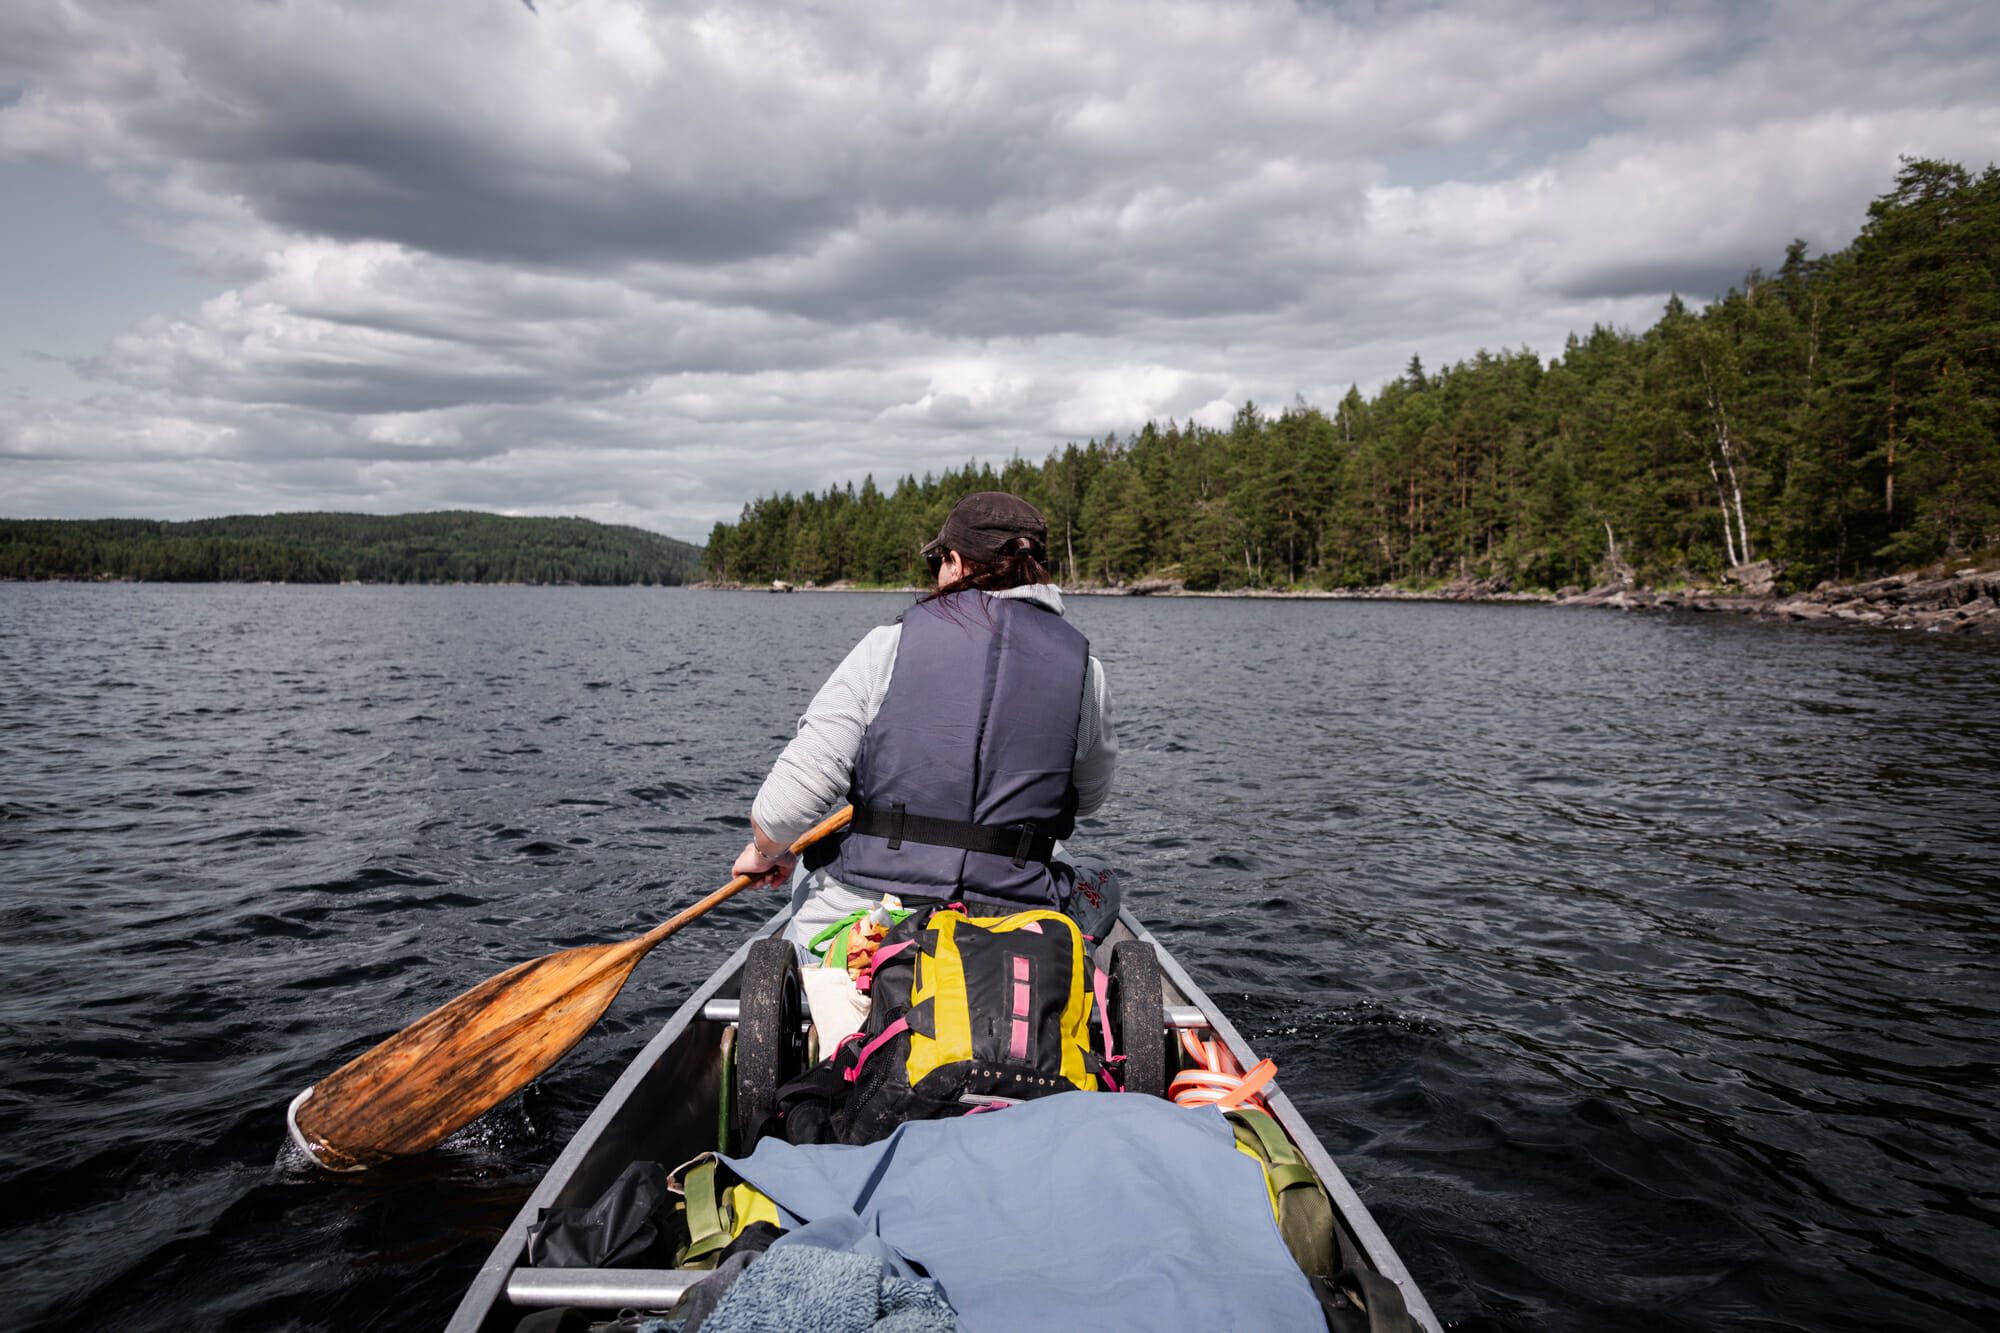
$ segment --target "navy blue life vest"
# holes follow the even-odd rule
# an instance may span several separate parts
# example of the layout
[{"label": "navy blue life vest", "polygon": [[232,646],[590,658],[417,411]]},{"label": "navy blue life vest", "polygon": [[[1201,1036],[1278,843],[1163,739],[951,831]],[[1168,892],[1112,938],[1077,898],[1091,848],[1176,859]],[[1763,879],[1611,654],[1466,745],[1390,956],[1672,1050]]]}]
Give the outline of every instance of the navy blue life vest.
[{"label": "navy blue life vest", "polygon": [[1058,614],[1033,602],[967,590],[917,605],[904,616],[893,672],[882,706],[864,733],[850,789],[857,820],[826,866],[833,878],[862,892],[937,898],[965,897],[1039,907],[1055,905],[1067,888],[1068,867],[1048,863],[1048,845],[1073,833],[1076,798],[1071,776],[1088,661],[1088,641]]}]

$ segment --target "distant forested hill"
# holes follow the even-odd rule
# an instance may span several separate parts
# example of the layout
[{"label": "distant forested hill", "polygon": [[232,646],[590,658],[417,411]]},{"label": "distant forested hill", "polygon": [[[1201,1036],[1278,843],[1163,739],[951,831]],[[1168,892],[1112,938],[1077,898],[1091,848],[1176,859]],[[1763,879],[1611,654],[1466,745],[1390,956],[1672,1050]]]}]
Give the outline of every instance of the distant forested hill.
[{"label": "distant forested hill", "polygon": [[0,579],[123,579],[178,582],[237,581],[430,583],[434,582],[676,585],[687,581],[699,564],[699,548],[652,532],[573,518],[511,517],[458,510],[393,516],[332,513],[301,513],[170,522],[135,519],[75,520],[0,520]]},{"label": "distant forested hill", "polygon": [[917,583],[924,573],[915,553],[963,493],[1004,488],[1036,503],[1050,519],[1050,550],[1064,581],[1118,583],[1149,574],[1180,575],[1190,588],[1418,585],[1470,578],[1547,589],[1629,575],[1661,587],[1772,559],[1790,588],[1923,563],[2000,543],[2000,171],[1909,160],[1848,249],[1815,260],[1795,241],[1775,272],[1751,272],[1741,287],[1697,312],[1674,298],[1653,328],[1637,333],[1600,327],[1570,341],[1553,363],[1528,350],[1485,353],[1435,373],[1417,363],[1370,398],[1353,389],[1330,412],[1301,401],[1272,418],[1246,404],[1226,430],[1168,421],[1001,467],[974,464],[936,476],[758,499],[709,537],[706,566],[731,581]]}]

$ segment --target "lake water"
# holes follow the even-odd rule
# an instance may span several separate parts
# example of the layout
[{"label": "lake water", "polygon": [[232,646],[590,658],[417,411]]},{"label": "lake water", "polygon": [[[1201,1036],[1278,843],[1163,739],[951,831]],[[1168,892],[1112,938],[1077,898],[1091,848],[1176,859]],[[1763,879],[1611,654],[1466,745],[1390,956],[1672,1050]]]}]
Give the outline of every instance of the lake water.
[{"label": "lake water", "polygon": [[[1125,872],[1129,901],[1267,1055],[1450,1325],[1467,1330],[1980,1330],[2000,1324],[2000,1144],[1996,1144],[2000,929],[2000,645],[1851,630],[1520,606],[1072,598],[1071,613],[1110,671],[1123,759],[1117,795],[1077,840]],[[0,585],[0,1280],[11,1328],[435,1329],[532,1183],[644,1038],[778,901],[746,893],[655,952],[593,1035],[531,1091],[425,1157],[346,1179],[304,1169],[283,1143],[282,1109],[293,1093],[477,980],[554,948],[633,936],[726,879],[756,787],[815,687],[854,640],[909,599],[622,589]]]}]

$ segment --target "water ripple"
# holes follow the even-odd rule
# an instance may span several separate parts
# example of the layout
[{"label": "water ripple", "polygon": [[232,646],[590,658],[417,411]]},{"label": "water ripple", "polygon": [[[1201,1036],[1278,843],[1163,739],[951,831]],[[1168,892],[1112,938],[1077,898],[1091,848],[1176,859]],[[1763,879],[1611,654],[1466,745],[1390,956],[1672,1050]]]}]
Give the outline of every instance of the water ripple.
[{"label": "water ripple", "polygon": [[[2000,1039],[1996,647],[1801,627],[1523,608],[1074,598],[1071,610],[1111,672],[1123,761],[1118,795],[1077,840],[1123,870],[1135,905],[1267,1055],[1450,1323],[1463,1330],[1990,1328],[2000,1317],[2000,1137],[1990,1113]],[[852,642],[908,599],[700,594],[666,590],[308,588],[0,585],[0,924],[9,973],[0,1036],[0,1244],[17,1324],[266,1328],[316,1320],[381,1329],[439,1326],[495,1234],[643,1037],[775,904],[747,893],[690,927],[640,969],[605,1020],[550,1077],[421,1159],[334,1181],[294,1161],[278,1126],[291,1094],[469,984],[552,948],[631,937],[726,879],[757,782],[814,688]]]}]

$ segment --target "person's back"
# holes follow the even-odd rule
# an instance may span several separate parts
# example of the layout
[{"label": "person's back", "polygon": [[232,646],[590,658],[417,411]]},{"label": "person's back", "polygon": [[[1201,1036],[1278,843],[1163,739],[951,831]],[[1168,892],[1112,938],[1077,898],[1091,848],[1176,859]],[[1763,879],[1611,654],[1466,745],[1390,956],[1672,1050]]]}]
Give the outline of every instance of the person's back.
[{"label": "person's back", "polygon": [[1068,895],[1067,867],[1050,865],[1055,842],[1072,835],[1078,798],[1072,778],[1089,654],[1084,636],[1041,602],[965,589],[922,603],[904,617],[892,678],[880,710],[865,731],[851,785],[855,820],[827,870],[836,880],[859,890],[907,895],[972,898],[1034,906],[1054,906]]},{"label": "person's back", "polygon": [[784,846],[844,798],[855,806],[855,821],[838,842],[808,856],[812,873],[799,898],[837,897],[808,916],[841,915],[891,894],[1058,907],[1069,892],[1071,872],[1054,859],[1058,840],[1070,835],[1076,816],[1096,810],[1107,795],[1117,759],[1102,668],[1081,634],[1063,620],[1063,601],[1044,567],[1046,524],[1030,504],[1003,493],[980,493],[961,500],[924,552],[936,579],[934,590],[893,625],[871,632],[845,659],[815,697],[753,804],[753,839],[735,863],[737,873],[774,880],[792,868]]}]

